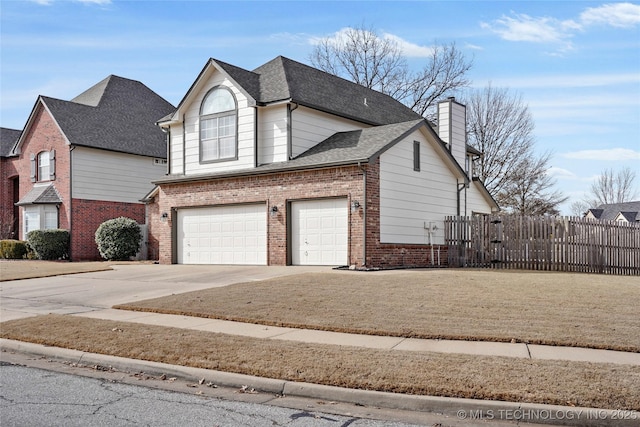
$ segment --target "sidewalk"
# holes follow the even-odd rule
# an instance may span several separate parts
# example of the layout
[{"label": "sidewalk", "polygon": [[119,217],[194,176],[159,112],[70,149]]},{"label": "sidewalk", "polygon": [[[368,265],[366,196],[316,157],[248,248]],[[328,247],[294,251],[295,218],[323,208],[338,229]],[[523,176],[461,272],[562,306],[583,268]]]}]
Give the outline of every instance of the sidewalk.
[{"label": "sidewalk", "polygon": [[[248,386],[276,396],[287,396],[349,403],[366,407],[426,413],[443,416],[453,426],[482,426],[489,422],[495,425],[533,425],[602,426],[635,426],[640,415],[637,411],[622,411],[630,417],[621,419],[621,411],[539,404],[411,395],[351,389],[307,383],[280,380],[131,359],[1,339],[0,344],[3,351],[39,356],[86,366],[103,366],[126,372],[143,372],[148,375],[177,377],[192,382],[205,378],[222,387],[240,388]],[[419,339],[363,335],[278,327],[194,317],[109,309],[73,314],[82,317],[147,324],[245,336],[259,338],[404,351],[421,351],[536,359],[547,359],[640,365],[640,353],[634,353],[580,348],[506,343]]]},{"label": "sidewalk", "polygon": [[494,342],[423,339],[351,334],[315,330],[278,327],[195,317],[110,309],[79,313],[78,316],[109,320],[113,320],[228,334],[267,339],[273,339],[312,343],[351,346],[380,349],[388,349],[402,351],[416,351],[524,358],[534,359],[557,360],[634,365],[640,366],[640,353],[570,347],[537,345],[522,343],[506,343]]}]

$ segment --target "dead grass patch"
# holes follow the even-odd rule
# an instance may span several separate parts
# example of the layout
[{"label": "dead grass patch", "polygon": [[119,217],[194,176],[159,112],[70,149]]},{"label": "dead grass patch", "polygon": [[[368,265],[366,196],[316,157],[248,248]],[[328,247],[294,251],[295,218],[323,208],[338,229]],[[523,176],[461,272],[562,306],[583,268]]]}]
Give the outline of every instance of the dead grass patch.
[{"label": "dead grass patch", "polygon": [[0,281],[5,281],[43,277],[48,277],[60,275],[110,270],[113,263],[109,262],[79,262],[57,261],[29,260],[0,260]]},{"label": "dead grass patch", "polygon": [[376,335],[508,342],[513,341],[539,344],[572,346],[640,352],[640,317],[637,310],[640,305],[640,278],[586,274],[446,269],[421,271],[383,272],[309,273],[198,291],[121,305],[115,308],[222,319],[270,325]]},{"label": "dead grass patch", "polygon": [[640,410],[640,366],[558,361],[548,361],[453,354],[406,352],[278,341],[130,323],[60,315],[49,315],[3,322],[0,337],[103,354],[287,380],[380,391],[425,395],[634,410]]}]

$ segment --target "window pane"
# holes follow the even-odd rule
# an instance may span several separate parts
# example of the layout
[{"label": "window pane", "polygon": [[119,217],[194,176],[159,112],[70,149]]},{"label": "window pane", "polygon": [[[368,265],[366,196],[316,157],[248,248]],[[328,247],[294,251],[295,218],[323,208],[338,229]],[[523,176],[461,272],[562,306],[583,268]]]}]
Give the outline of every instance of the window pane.
[{"label": "window pane", "polygon": [[201,139],[203,140],[208,139],[212,139],[217,137],[217,118],[211,119],[205,119],[201,120],[200,124],[201,132]]},{"label": "window pane", "polygon": [[44,151],[38,154],[38,172],[37,181],[44,181],[49,180],[49,173],[50,157],[48,151]]},{"label": "window pane", "polygon": [[58,229],[58,221],[57,208],[53,206],[46,206],[44,214],[44,229]]},{"label": "window pane", "polygon": [[24,234],[25,234],[24,238],[26,238],[26,234],[30,231],[40,229],[40,222],[39,209],[32,207],[25,207],[24,216]]},{"label": "window pane", "polygon": [[219,132],[221,137],[226,136],[230,136],[234,135],[235,131],[235,115],[230,116],[219,117]]},{"label": "window pane", "polygon": [[229,90],[218,88],[209,93],[203,102],[201,112],[202,115],[212,114],[226,111],[235,110],[235,101]]},{"label": "window pane", "polygon": [[220,158],[235,157],[235,137],[230,137],[220,138]]}]

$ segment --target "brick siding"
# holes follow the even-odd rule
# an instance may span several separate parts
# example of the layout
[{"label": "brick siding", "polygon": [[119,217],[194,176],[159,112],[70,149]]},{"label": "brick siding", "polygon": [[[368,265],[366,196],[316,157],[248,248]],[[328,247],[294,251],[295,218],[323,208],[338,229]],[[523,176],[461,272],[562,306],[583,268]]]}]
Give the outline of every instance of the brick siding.
[{"label": "brick siding", "polygon": [[[193,182],[162,184],[154,203],[149,207],[150,219],[149,228],[150,240],[159,242],[159,261],[163,264],[170,264],[173,260],[171,235],[174,217],[171,210],[190,207],[200,207],[244,203],[266,203],[268,207],[277,206],[279,212],[275,217],[267,216],[267,265],[287,265],[287,210],[291,201],[317,198],[346,197],[349,203],[359,201],[361,208],[354,212],[349,209],[348,263],[358,268],[365,267],[391,268],[400,267],[423,267],[432,266],[431,254],[433,249],[434,264],[447,264],[446,246],[380,244],[379,191],[379,162],[367,166],[366,233],[366,265],[363,260],[364,181],[361,168],[350,166],[256,176],[212,179]],[[161,220],[162,213],[167,213],[169,219]]]},{"label": "brick siding", "polygon": [[105,221],[123,216],[133,219],[139,224],[144,224],[145,218],[145,205],[141,204],[127,203],[122,203],[107,201],[100,201],[81,199],[72,199],[72,224],[73,230],[71,234],[71,261],[77,261],[98,260],[102,259],[99,253],[95,240],[95,233],[98,227]]}]

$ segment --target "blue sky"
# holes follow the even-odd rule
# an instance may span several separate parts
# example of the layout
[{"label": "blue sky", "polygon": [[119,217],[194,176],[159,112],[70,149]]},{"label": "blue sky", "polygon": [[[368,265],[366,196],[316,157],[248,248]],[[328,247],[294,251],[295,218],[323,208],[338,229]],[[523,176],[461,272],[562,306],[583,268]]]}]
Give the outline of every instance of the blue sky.
[{"label": "blue sky", "polygon": [[419,65],[434,42],[453,43],[475,64],[469,74],[474,88],[505,87],[522,97],[534,116],[537,151],[553,151],[550,173],[557,181],[557,188],[572,199],[561,208],[568,215],[570,202],[581,198],[601,171],[629,167],[638,171],[636,182],[640,199],[640,2],[570,1],[236,1],[0,0],[0,126],[22,129],[39,94],[69,100],[110,74],[141,81],[173,104],[178,104],[210,56],[250,70],[280,55],[308,64],[315,39],[337,35],[343,28],[364,26],[375,28],[381,35],[398,39],[411,63]]}]

